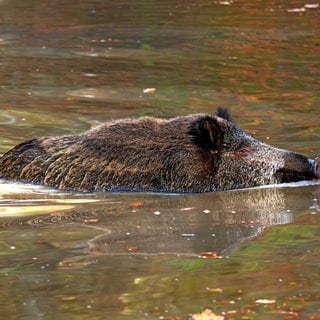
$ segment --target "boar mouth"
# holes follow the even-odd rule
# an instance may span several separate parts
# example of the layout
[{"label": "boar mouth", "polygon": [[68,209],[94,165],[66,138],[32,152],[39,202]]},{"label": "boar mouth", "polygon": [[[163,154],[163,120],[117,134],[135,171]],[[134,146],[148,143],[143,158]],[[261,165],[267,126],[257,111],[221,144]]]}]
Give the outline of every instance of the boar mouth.
[{"label": "boar mouth", "polygon": [[275,176],[277,180],[279,183],[283,183],[296,182],[304,180],[311,180],[316,178],[316,177],[312,171],[308,172],[297,172],[297,171],[285,168],[280,168],[275,174]]}]

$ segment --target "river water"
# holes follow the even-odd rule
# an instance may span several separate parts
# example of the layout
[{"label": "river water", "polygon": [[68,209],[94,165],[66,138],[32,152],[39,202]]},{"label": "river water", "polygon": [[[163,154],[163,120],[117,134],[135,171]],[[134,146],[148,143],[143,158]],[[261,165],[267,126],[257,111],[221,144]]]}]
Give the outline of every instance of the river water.
[{"label": "river water", "polygon": [[[320,155],[320,42],[319,4],[314,1],[189,1],[43,1],[1,0],[0,5],[0,154],[26,139],[44,135],[59,135],[82,132],[97,124],[110,119],[148,115],[166,117],[197,112],[213,112],[219,105],[227,106],[232,112],[235,120],[246,132],[267,143],[315,157]],[[84,194],[58,191],[38,186],[2,181],[0,187],[0,308],[2,319],[188,319],[206,308],[226,319],[319,319],[320,252],[319,183],[300,183],[275,187],[191,195],[139,193],[110,193]]]}]

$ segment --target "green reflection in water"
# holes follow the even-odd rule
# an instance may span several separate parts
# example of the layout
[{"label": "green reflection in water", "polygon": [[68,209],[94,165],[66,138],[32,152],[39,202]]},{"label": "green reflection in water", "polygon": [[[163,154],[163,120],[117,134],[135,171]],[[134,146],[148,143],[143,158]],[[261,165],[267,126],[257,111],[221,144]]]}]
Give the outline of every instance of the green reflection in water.
[{"label": "green reflection in water", "polygon": [[232,315],[232,319],[241,319],[245,316],[257,318],[261,316],[269,315],[269,319],[285,319],[285,315],[311,319],[318,314],[318,289],[320,285],[318,275],[320,268],[318,262],[320,257],[318,247],[320,236],[319,231],[320,217],[318,212],[310,210],[300,216],[300,223],[272,227],[259,238],[240,244],[229,257],[211,260],[195,258],[170,259],[165,263],[173,268],[164,275],[158,274],[151,276],[144,276],[135,279],[133,289],[121,297],[126,306],[126,312],[133,314],[139,310],[156,314],[165,314],[167,307],[171,316],[198,312],[201,308],[206,307],[219,314]]}]

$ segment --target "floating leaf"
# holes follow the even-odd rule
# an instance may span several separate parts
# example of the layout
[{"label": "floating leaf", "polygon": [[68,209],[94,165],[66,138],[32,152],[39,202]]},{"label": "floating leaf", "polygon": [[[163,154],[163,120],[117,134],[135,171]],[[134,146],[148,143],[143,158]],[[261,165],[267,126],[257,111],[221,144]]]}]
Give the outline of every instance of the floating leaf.
[{"label": "floating leaf", "polygon": [[320,4],[318,3],[308,3],[310,4],[305,4],[304,7],[308,9],[315,9],[320,7]]},{"label": "floating leaf", "polygon": [[144,90],[143,88],[143,93],[146,94],[153,94],[157,91],[156,90],[155,88],[145,88]]},{"label": "floating leaf", "polygon": [[192,320],[222,320],[226,319],[222,316],[214,314],[210,309],[205,309],[205,310],[200,313],[199,313],[192,315]]},{"label": "floating leaf", "polygon": [[221,293],[224,291],[220,288],[208,288],[210,287],[206,288],[207,291],[211,293]]},{"label": "floating leaf", "polygon": [[287,9],[287,12],[290,12],[297,13],[306,11],[306,8],[302,7],[301,8],[297,8]]},{"label": "floating leaf", "polygon": [[218,255],[218,253],[214,251],[205,251],[207,252],[202,252],[198,255],[202,258],[204,258],[217,259],[222,258],[222,256]]},{"label": "floating leaf", "polygon": [[137,200],[132,202],[128,205],[131,207],[139,207],[144,205],[144,201],[142,200]]},{"label": "floating leaf", "polygon": [[275,300],[271,299],[272,300],[268,299],[257,299],[255,302],[259,304],[272,304],[276,302]]}]

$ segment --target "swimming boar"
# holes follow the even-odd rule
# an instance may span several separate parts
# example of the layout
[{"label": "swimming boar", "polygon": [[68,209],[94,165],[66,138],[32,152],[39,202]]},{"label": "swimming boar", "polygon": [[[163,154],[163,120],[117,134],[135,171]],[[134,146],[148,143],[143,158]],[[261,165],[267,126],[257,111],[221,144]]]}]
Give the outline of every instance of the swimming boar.
[{"label": "swimming boar", "polygon": [[309,159],[303,155],[272,147],[253,138],[242,131],[232,120],[229,111],[220,107],[214,115],[200,114],[181,116],[166,120],[149,117],[111,121],[100,125],[82,134],[53,137],[41,137],[21,143],[0,157],[0,178],[15,179],[44,185],[61,189],[70,189],[80,191],[142,191],[165,192],[204,192],[252,187],[270,184],[316,179],[320,177],[320,161]]}]

